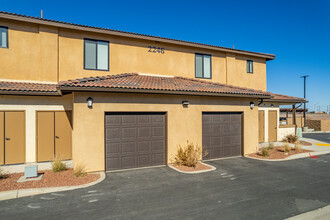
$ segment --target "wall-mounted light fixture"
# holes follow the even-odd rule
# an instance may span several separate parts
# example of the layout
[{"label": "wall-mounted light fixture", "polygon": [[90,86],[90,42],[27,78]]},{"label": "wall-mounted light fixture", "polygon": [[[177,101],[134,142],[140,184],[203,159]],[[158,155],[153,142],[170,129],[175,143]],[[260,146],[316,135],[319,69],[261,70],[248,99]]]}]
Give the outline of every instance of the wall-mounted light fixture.
[{"label": "wall-mounted light fixture", "polygon": [[87,104],[88,108],[92,108],[93,104],[93,100],[90,96],[87,100]]},{"label": "wall-mounted light fixture", "polygon": [[274,107],[274,104],[271,104],[271,107]]},{"label": "wall-mounted light fixture", "polygon": [[182,101],[183,108],[184,107],[188,107],[189,103],[189,101]]},{"label": "wall-mounted light fixture", "polygon": [[254,102],[250,102],[250,109],[252,110],[253,109],[255,105]]}]

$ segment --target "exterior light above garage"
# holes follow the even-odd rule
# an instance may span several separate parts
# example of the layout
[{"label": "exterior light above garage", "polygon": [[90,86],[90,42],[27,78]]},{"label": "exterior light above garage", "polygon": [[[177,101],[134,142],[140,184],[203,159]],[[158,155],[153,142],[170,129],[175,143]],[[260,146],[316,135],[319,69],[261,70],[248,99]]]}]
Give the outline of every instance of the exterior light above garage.
[{"label": "exterior light above garage", "polygon": [[188,107],[189,103],[190,105],[189,101],[182,101],[183,108],[184,107]]},{"label": "exterior light above garage", "polygon": [[250,102],[250,109],[253,110],[255,104],[253,103],[255,102]]},{"label": "exterior light above garage", "polygon": [[88,108],[92,108],[93,102],[93,100],[90,96],[87,100],[87,104]]}]

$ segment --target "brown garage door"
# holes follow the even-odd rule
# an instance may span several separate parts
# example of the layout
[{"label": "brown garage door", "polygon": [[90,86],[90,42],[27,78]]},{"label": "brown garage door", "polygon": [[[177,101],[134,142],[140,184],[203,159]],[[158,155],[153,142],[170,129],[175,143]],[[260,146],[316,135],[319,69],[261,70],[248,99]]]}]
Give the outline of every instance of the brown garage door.
[{"label": "brown garage door", "polygon": [[106,159],[105,157],[106,171],[150,166],[161,165],[166,165],[166,125],[165,114],[161,113],[110,113],[105,115],[106,149]]},{"label": "brown garage door", "polygon": [[203,145],[203,149],[207,150],[208,154],[202,158],[205,159],[210,159],[227,157],[236,156],[240,156],[242,147],[241,144],[241,134],[242,130],[241,115],[240,113],[203,113],[202,119]]}]

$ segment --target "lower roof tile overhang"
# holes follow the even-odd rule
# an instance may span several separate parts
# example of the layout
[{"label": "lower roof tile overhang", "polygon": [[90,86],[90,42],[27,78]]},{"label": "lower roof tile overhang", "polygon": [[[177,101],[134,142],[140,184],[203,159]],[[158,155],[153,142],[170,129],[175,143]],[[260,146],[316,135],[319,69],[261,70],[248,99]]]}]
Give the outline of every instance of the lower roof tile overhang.
[{"label": "lower roof tile overhang", "polygon": [[161,90],[139,89],[127,89],[109,88],[87,87],[89,88],[79,87],[58,87],[58,91],[59,90],[64,93],[67,92],[102,92],[123,93],[130,93],[151,94],[157,94],[178,95],[187,95],[204,96],[208,96],[227,97],[231,97],[250,98],[265,99],[269,99],[273,96],[267,95],[256,95],[242,94],[220,93],[210,92],[188,91],[182,91],[174,90],[176,91]]}]

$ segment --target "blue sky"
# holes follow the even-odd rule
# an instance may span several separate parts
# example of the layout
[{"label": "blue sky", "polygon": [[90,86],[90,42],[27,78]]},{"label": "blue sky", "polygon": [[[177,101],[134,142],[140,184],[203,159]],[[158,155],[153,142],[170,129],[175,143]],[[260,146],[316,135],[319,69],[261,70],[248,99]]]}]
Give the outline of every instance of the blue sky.
[{"label": "blue sky", "polygon": [[239,49],[275,54],[277,59],[267,62],[267,72],[268,90],[272,92],[303,97],[303,81],[300,76],[306,74],[310,75],[307,81],[307,98],[309,102],[306,106],[311,110],[316,110],[318,105],[323,110],[330,109],[330,63],[329,59],[330,43],[330,0],[318,0],[308,1],[300,0],[292,1],[288,0],[264,1],[237,1],[233,0],[221,1],[196,1],[192,0],[188,1],[171,0],[163,1],[117,1],[69,1],[55,0],[57,1],[0,0],[0,10],[34,16],[40,16],[40,10],[43,9],[45,18],[140,33],[204,43],[230,47],[234,46]]}]

